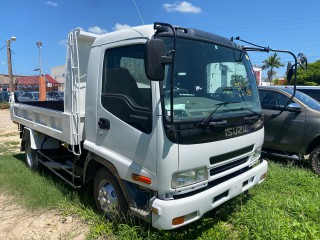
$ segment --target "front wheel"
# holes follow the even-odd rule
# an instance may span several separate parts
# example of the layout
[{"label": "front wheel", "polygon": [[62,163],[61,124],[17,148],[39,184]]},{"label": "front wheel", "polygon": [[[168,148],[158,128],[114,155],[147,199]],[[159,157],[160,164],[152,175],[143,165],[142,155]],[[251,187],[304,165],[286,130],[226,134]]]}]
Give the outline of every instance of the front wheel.
[{"label": "front wheel", "polygon": [[320,175],[320,146],[317,147],[311,152],[309,156],[310,166],[313,171],[317,174]]},{"label": "front wheel", "polygon": [[39,166],[38,165],[38,161],[36,156],[37,150],[32,149],[31,147],[31,143],[30,138],[27,138],[25,144],[25,157],[27,166],[32,170],[37,170]]},{"label": "front wheel", "polygon": [[119,220],[126,215],[128,208],[127,203],[125,199],[119,184],[114,176],[105,168],[101,168],[96,174],[94,178],[94,197],[97,208],[99,212],[104,214],[110,219],[115,220]]}]

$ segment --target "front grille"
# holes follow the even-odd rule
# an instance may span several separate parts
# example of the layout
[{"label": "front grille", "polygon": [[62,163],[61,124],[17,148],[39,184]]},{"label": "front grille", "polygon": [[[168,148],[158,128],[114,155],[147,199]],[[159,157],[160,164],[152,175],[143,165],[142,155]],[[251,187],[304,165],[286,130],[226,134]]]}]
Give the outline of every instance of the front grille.
[{"label": "front grille", "polygon": [[230,169],[240,165],[246,162],[247,162],[248,158],[249,157],[245,157],[240,159],[224,165],[223,166],[215,167],[217,168],[212,168],[210,171],[210,176],[213,176],[214,175]]},{"label": "front grille", "polygon": [[230,152],[216,156],[210,158],[210,163],[211,165],[219,163],[230,159],[241,155],[251,153],[249,152],[253,151],[254,145],[250,145],[250,146],[240,149]]}]

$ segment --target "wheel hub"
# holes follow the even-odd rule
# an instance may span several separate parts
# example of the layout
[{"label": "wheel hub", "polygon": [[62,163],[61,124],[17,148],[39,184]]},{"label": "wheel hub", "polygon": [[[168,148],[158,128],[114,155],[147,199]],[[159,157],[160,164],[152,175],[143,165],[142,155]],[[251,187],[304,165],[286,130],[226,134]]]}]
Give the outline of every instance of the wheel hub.
[{"label": "wheel hub", "polygon": [[101,208],[104,212],[109,213],[115,211],[118,206],[118,201],[117,196],[115,190],[111,184],[109,183],[105,183],[107,184],[102,185],[99,191],[99,194],[98,199],[100,203]]}]

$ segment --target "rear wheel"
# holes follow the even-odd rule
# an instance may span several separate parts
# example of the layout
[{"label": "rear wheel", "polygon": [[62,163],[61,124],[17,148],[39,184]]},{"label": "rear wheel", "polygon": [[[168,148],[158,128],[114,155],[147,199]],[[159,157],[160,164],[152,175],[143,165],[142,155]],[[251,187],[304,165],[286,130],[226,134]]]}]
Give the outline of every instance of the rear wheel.
[{"label": "rear wheel", "polygon": [[320,175],[320,146],[317,147],[311,152],[309,156],[310,166],[313,171],[317,174]]},{"label": "rear wheel", "polygon": [[25,144],[25,157],[27,166],[32,170],[37,170],[38,168],[38,161],[36,157],[37,150],[32,149],[31,147],[31,143],[30,138],[27,138]]},{"label": "rear wheel", "polygon": [[119,220],[127,214],[128,206],[121,189],[115,177],[105,168],[101,168],[96,174],[94,178],[94,196],[96,205],[99,212],[104,214],[110,219],[115,220]]}]

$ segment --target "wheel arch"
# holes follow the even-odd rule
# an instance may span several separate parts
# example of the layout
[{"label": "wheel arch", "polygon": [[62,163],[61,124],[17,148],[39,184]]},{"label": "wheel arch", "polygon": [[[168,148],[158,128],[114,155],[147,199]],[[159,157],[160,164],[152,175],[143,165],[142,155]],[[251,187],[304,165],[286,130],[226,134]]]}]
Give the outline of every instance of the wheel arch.
[{"label": "wheel arch", "polygon": [[35,150],[38,149],[52,149],[59,148],[60,144],[60,141],[56,139],[46,135],[33,129],[26,127],[24,127],[24,130],[22,135],[20,149],[21,151],[25,151],[25,143],[28,138],[30,139],[31,147],[31,148]]},{"label": "wheel arch", "polygon": [[36,149],[34,138],[34,131],[31,129],[27,127],[24,127],[23,130],[23,132],[21,140],[20,151],[25,151],[25,143],[28,138],[30,139],[31,147],[32,149]]},{"label": "wheel arch", "polygon": [[320,136],[318,136],[312,140],[308,145],[307,150],[306,148],[306,153],[309,154],[311,153],[313,149],[320,145]]},{"label": "wheel arch", "polygon": [[93,181],[95,175],[100,168],[106,168],[116,179],[125,197],[127,202],[130,202],[128,193],[126,189],[125,185],[121,179],[119,174],[115,166],[109,161],[95,154],[89,152],[86,158],[84,169],[84,176],[83,183],[89,183]]}]

